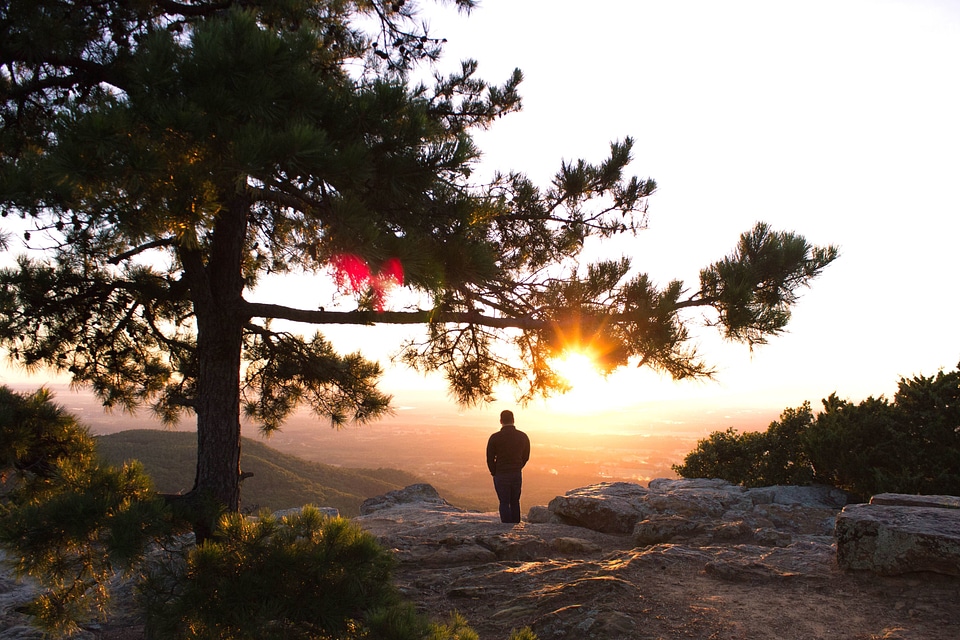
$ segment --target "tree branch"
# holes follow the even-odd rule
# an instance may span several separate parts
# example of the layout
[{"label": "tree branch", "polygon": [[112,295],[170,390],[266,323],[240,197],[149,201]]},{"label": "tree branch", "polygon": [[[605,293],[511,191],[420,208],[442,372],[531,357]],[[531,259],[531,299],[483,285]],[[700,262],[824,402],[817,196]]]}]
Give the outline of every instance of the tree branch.
[{"label": "tree branch", "polygon": [[252,317],[279,319],[311,324],[336,324],[359,325],[388,324],[419,324],[444,323],[475,324],[495,328],[539,329],[549,326],[549,321],[528,317],[494,317],[485,315],[478,311],[462,312],[441,312],[429,310],[403,311],[351,311],[347,312],[297,309],[281,305],[246,302],[245,307],[246,316]]},{"label": "tree branch", "polygon": [[[298,309],[282,305],[245,302],[246,317],[255,318],[281,319],[301,323],[321,325],[326,324],[359,325],[392,324],[396,325],[419,324],[468,324],[500,329],[514,329],[533,330],[549,328],[560,328],[581,323],[584,315],[578,314],[565,319],[560,317],[550,319],[528,316],[490,316],[476,310],[459,312],[426,310],[404,311],[335,311]],[[635,313],[621,313],[599,314],[607,324],[632,324],[640,320]],[[678,304],[678,308],[709,305],[710,301],[702,300]]]},{"label": "tree branch", "polygon": [[173,246],[176,241],[174,238],[160,238],[131,249],[107,260],[108,263],[115,265],[120,263],[120,262],[150,249],[165,246]]},{"label": "tree branch", "polygon": [[236,3],[228,1],[216,3],[193,5],[186,4],[169,0],[157,0],[156,4],[163,9],[165,13],[176,14],[187,17],[198,17],[206,15],[229,8]]}]

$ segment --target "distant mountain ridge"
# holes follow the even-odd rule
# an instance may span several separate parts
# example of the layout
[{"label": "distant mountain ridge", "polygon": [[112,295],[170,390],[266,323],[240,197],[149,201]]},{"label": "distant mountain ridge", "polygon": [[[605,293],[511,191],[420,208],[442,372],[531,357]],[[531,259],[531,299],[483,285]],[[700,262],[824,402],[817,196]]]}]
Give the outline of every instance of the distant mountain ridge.
[{"label": "distant mountain ridge", "polygon": [[[243,482],[241,497],[243,511],[255,513],[264,508],[273,511],[311,504],[337,508],[343,516],[352,517],[359,514],[359,506],[365,499],[425,481],[412,473],[392,468],[367,469],[363,468],[348,468],[308,461],[279,451],[249,438],[242,438],[242,470],[254,474]],[[165,493],[184,493],[192,487],[196,461],[196,433],[143,429],[123,431],[96,437],[98,452],[106,462],[117,465],[132,459],[140,460],[158,491]],[[438,487],[448,501],[464,509],[483,509],[469,499],[449,493]]]}]

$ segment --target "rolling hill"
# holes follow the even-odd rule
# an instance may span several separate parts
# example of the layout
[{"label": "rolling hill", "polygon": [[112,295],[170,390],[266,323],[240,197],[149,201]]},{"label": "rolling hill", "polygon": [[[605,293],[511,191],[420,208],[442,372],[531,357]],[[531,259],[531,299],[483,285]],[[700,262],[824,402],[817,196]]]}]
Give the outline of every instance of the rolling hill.
[{"label": "rolling hill", "polygon": [[[292,455],[285,454],[254,440],[242,438],[242,464],[244,472],[252,472],[253,476],[244,481],[242,492],[242,511],[256,513],[262,509],[277,510],[312,504],[337,508],[343,516],[351,517],[359,514],[359,506],[366,499],[425,480],[407,472],[388,468],[371,469],[347,468],[307,461]],[[196,433],[156,430],[130,430],[96,437],[99,454],[108,463],[118,465],[128,460],[138,459],[153,480],[158,491],[165,493],[184,493],[192,487],[196,460]],[[446,492],[440,487],[435,488],[450,502],[466,509],[484,510],[475,501]]]}]

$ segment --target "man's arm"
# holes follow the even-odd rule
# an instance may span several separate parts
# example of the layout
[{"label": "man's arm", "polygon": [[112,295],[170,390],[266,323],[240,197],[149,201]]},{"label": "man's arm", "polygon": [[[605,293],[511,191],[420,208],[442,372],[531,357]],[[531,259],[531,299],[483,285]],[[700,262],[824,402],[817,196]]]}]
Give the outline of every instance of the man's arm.
[{"label": "man's arm", "polygon": [[494,442],[494,436],[492,435],[488,440],[486,451],[486,460],[489,471],[491,475],[495,475],[496,463],[496,450]]}]

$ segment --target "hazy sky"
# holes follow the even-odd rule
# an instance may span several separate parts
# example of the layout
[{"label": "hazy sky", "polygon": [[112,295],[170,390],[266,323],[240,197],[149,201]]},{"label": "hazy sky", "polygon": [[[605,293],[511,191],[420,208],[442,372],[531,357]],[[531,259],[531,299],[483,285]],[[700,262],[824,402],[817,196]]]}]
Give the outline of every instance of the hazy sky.
[{"label": "hazy sky", "polygon": [[[479,60],[481,77],[500,82],[517,66],[524,72],[524,109],[476,136],[489,168],[524,170],[544,185],[564,159],[602,160],[610,141],[629,135],[637,139],[633,172],[656,179],[660,189],[651,199],[649,229],[634,238],[606,245],[605,252],[633,255],[635,266],[662,283],[677,277],[695,287],[700,268],[730,253],[740,234],[759,220],[805,235],[813,244],[838,244],[842,255],[803,295],[786,334],[755,350],[722,341],[712,329],[699,332],[700,351],[719,368],[716,382],[672,383],[646,371],[629,370],[549,406],[555,410],[585,413],[605,406],[630,411],[658,399],[703,406],[783,409],[810,400],[815,407],[832,392],[856,402],[870,395],[892,397],[899,378],[953,369],[960,361],[958,241],[960,234],[960,1],[815,0],[796,2],[594,0],[585,11],[581,2],[487,0],[469,17],[428,7],[433,34],[449,39],[443,64],[451,67],[467,56]],[[399,375],[390,379],[402,405],[410,380]]]},{"label": "hazy sky", "polygon": [[[802,233],[815,244],[837,243],[842,255],[803,296],[787,334],[750,354],[746,347],[702,338],[702,352],[720,368],[717,384],[650,386],[649,390],[698,398],[743,398],[780,407],[818,400],[832,392],[853,399],[893,392],[898,377],[954,368],[960,360],[958,281],[960,267],[960,1],[819,0],[795,2],[593,0],[586,11],[582,2],[486,0],[470,18],[458,18],[451,10],[432,22],[437,34],[448,38],[447,61],[474,56],[484,77],[501,79],[515,66],[525,71],[523,113],[506,118],[478,140],[491,166],[521,169],[546,182],[563,158],[601,159],[610,140],[629,135],[637,138],[634,172],[657,179],[659,191],[651,200],[649,230],[608,250],[634,256],[636,266],[663,282],[676,276],[696,287],[698,269],[730,252],[740,233],[759,220]],[[635,397],[646,397],[641,380]]]},{"label": "hazy sky", "polygon": [[[544,185],[564,159],[603,160],[611,140],[632,136],[637,140],[633,173],[655,179],[660,187],[650,201],[650,228],[635,238],[605,245],[604,253],[633,256],[635,266],[661,283],[677,277],[695,288],[700,268],[730,253],[739,236],[759,220],[803,234],[814,244],[838,244],[842,255],[803,295],[786,334],[751,352],[743,345],[723,343],[710,329],[697,333],[701,353],[719,369],[716,382],[675,384],[644,371],[629,370],[549,407],[552,411],[586,411],[585,405],[643,411],[643,403],[658,399],[721,406],[785,408],[834,393],[852,400],[894,392],[899,377],[953,369],[960,360],[957,245],[960,229],[960,2],[925,0],[684,1],[594,0],[588,4],[564,0],[485,0],[471,16],[459,16],[452,8],[424,4],[433,35],[449,39],[441,67],[453,68],[462,57],[478,59],[481,77],[499,83],[517,66],[524,72],[524,109],[476,136],[487,169],[522,170]],[[372,356],[387,354],[401,334],[392,329],[358,332],[325,329],[343,350],[373,347]],[[442,389],[442,383],[391,372],[386,381],[400,407],[421,398],[407,390]],[[301,302],[306,293],[273,286],[259,298]],[[491,412],[511,403],[508,392]]]}]

